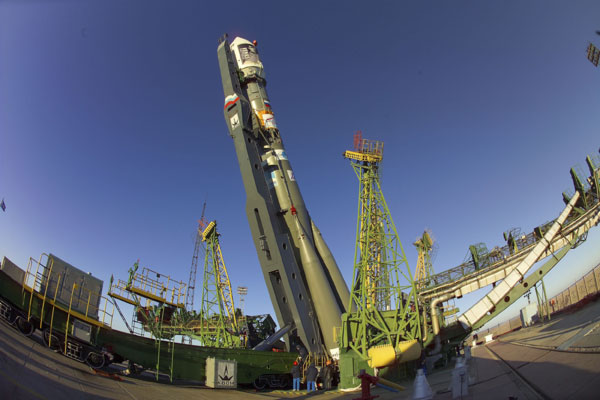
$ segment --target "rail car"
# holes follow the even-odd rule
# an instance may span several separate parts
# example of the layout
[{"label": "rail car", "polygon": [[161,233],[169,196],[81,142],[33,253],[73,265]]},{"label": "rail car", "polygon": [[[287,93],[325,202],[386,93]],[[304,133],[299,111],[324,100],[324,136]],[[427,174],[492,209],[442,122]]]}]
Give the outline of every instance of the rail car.
[{"label": "rail car", "polygon": [[94,368],[101,368],[109,363],[129,360],[131,364],[154,370],[169,375],[171,381],[178,379],[204,382],[206,362],[208,357],[237,361],[237,384],[254,384],[256,388],[271,387],[286,387],[291,383],[290,368],[298,354],[283,352],[264,352],[241,348],[218,348],[179,343],[127,333],[112,328],[114,305],[112,300],[101,295],[102,282],[66,263],[54,255],[44,255],[38,260],[31,259],[25,271],[4,256],[0,269],[0,317],[26,336],[31,336],[36,330],[40,330],[44,343],[52,349],[80,362],[84,362]]},{"label": "rail car", "polygon": [[[101,368],[108,361],[114,358],[97,345],[97,340],[100,330],[109,327],[113,317],[99,306],[102,299],[104,308],[109,304],[90,289],[90,278],[86,279],[81,271],[69,266],[56,257],[50,256],[46,265],[58,266],[53,273],[40,262],[36,263],[31,258],[27,271],[23,270],[4,256],[0,269],[0,316],[26,336],[31,336],[36,329],[40,330],[45,344],[54,350],[59,351],[69,358],[88,363],[92,368]],[[58,273],[59,265],[68,267],[62,269],[62,273]]]}]

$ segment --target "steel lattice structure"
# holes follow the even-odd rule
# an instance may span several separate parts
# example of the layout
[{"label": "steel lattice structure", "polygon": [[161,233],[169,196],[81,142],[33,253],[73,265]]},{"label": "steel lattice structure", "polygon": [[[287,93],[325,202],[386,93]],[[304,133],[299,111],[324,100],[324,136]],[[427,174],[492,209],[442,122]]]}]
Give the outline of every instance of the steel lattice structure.
[{"label": "steel lattice structure", "polygon": [[432,237],[430,233],[426,230],[413,244],[417,248],[418,254],[418,259],[414,279],[416,281],[424,280],[428,278],[433,274],[432,258],[433,246],[434,242]]},{"label": "steel lattice structure", "polygon": [[344,156],[350,160],[359,181],[359,193],[358,216],[353,280],[350,306],[357,311],[348,315],[344,329],[350,331],[342,334],[351,337],[347,344],[366,359],[370,348],[379,345],[390,345],[396,348],[401,341],[411,340],[420,338],[420,322],[414,281],[401,243],[398,237],[397,231],[381,189],[379,173],[379,164],[383,158],[383,142],[365,140],[357,133],[354,143],[354,151],[345,151]]},{"label": "steel lattice structure", "polygon": [[211,221],[202,233],[202,239],[206,244],[202,298],[202,305],[200,313],[200,319],[202,327],[197,334],[204,346],[223,347],[236,347],[240,346],[239,332],[230,282],[218,239],[219,235],[216,229],[216,221]]}]

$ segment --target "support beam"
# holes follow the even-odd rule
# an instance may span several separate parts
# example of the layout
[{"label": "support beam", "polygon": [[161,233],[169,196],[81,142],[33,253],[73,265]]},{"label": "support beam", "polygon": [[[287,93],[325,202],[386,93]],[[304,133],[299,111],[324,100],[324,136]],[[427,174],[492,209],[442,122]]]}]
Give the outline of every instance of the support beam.
[{"label": "support beam", "polygon": [[496,305],[494,310],[482,318],[471,326],[472,331],[480,328],[488,322],[497,316],[519,299],[549,272],[556,266],[561,259],[572,249],[578,238],[574,238],[570,243],[570,245],[566,246],[554,255],[540,267],[533,272],[519,284],[511,290],[504,300]]}]

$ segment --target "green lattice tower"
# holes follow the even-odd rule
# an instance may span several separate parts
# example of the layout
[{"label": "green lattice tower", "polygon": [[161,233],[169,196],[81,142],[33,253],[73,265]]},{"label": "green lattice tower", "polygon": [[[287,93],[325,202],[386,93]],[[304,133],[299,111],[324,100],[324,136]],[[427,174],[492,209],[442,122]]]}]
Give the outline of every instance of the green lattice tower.
[{"label": "green lattice tower", "polygon": [[395,349],[400,341],[419,339],[421,334],[415,283],[394,223],[381,189],[379,173],[379,165],[383,157],[383,142],[363,140],[359,133],[355,138],[354,151],[345,151],[344,156],[350,160],[359,182],[359,193],[358,216],[353,279],[351,297],[351,308],[357,311],[349,314],[342,329],[343,343],[360,354],[363,359],[368,358],[368,349],[374,346],[391,344]]},{"label": "green lattice tower", "polygon": [[196,331],[196,335],[204,346],[219,347],[240,347],[239,329],[237,324],[230,282],[223,258],[219,242],[219,235],[216,230],[216,221],[211,221],[203,232],[203,239],[206,243],[202,297],[202,305],[200,313],[200,329]]},{"label": "green lattice tower", "polygon": [[417,288],[422,288],[428,284],[428,278],[433,275],[432,257],[434,241],[430,232],[426,230],[413,244],[417,248],[418,254],[417,268],[415,272],[414,279],[417,283]]}]

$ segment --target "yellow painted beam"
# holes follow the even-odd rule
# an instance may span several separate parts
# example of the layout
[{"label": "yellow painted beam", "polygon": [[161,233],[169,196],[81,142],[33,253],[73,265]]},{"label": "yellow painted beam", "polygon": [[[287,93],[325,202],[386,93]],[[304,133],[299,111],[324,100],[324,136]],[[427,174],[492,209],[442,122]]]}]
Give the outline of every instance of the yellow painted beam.
[{"label": "yellow painted beam", "polygon": [[343,154],[345,158],[351,159],[359,161],[372,162],[379,162],[382,160],[382,156],[380,155],[364,153],[351,151],[347,151]]},{"label": "yellow painted beam", "polygon": [[132,305],[137,306],[138,304],[133,300],[117,294],[115,293],[110,293],[109,291],[108,295],[114,298],[122,301]]}]

